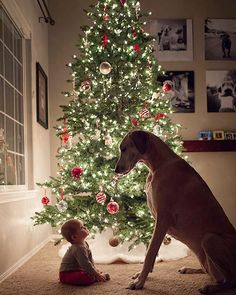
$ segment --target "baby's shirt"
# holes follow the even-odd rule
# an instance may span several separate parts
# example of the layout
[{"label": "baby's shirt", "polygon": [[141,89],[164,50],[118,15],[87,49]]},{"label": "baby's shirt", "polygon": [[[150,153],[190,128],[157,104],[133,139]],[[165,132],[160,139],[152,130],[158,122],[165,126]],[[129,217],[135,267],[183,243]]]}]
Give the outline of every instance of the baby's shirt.
[{"label": "baby's shirt", "polygon": [[97,275],[97,272],[95,268],[94,263],[92,256],[92,254],[89,248],[89,246],[85,241],[85,245],[72,244],[67,251],[62,259],[62,261],[60,267],[60,272],[69,271],[84,271],[86,272],[93,277]]}]

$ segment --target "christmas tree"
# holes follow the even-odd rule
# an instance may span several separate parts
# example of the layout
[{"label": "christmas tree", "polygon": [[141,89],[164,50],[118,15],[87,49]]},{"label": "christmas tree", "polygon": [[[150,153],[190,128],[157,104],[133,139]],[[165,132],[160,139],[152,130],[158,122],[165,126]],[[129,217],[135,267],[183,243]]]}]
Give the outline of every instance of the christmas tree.
[{"label": "christmas tree", "polygon": [[140,3],[136,0],[99,0],[95,6],[90,6],[90,11],[85,11],[94,24],[82,27],[83,34],[80,38],[78,46],[79,52],[68,65],[71,69],[71,78],[69,82],[73,83],[73,90],[64,93],[70,100],[68,105],[62,105],[63,117],[59,119],[60,125],[56,126],[57,134],[61,140],[61,146],[58,150],[58,176],[54,177],[42,184],[45,189],[50,188],[57,197],[57,201],[55,205],[51,203],[46,195],[42,198],[44,209],[33,217],[35,224],[50,223],[53,227],[62,224],[66,219],[79,218],[84,222],[91,232],[96,233],[108,228],[112,228],[115,235],[119,237],[120,241],[131,241],[131,247],[142,242],[147,245],[153,231],[154,221],[149,212],[146,202],[146,196],[144,190],[145,182],[148,170],[142,164],[138,164],[130,174],[118,180],[114,174],[115,165],[119,155],[119,145],[125,134],[133,129],[139,129],[151,131],[164,140],[176,153],[181,154],[182,144],[178,131],[179,126],[172,123],[168,115],[171,111],[170,102],[168,96],[169,84],[159,85],[156,78],[164,73],[153,54],[153,46],[154,38],[143,30],[145,23],[144,18],[152,13],[140,13]]}]

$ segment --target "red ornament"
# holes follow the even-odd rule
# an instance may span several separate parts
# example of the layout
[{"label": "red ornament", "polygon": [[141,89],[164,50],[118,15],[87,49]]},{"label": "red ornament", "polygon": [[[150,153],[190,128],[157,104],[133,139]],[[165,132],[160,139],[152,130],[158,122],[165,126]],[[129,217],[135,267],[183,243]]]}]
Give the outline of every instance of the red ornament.
[{"label": "red ornament", "polygon": [[171,89],[171,84],[167,83],[164,83],[164,84],[162,88],[165,93],[169,92]]},{"label": "red ornament", "polygon": [[133,31],[132,36],[134,39],[137,35],[137,32],[135,31]]},{"label": "red ornament", "polygon": [[110,15],[107,14],[103,15],[103,19],[104,21],[108,21],[109,20],[109,16]]},{"label": "red ornament", "polygon": [[133,47],[134,51],[139,52],[141,51],[139,44],[134,44]]},{"label": "red ornament", "polygon": [[65,126],[63,130],[64,134],[61,135],[61,138],[65,144],[67,141],[68,141],[70,136],[68,132],[67,134],[67,129]]},{"label": "red ornament", "polygon": [[166,116],[162,113],[158,114],[157,113],[155,120],[156,118],[156,122],[157,121],[160,119],[165,117]]},{"label": "red ornament", "polygon": [[90,80],[89,79],[85,80],[85,81],[81,83],[80,90],[82,91],[86,91],[90,89]]},{"label": "red ornament", "polygon": [[120,0],[121,5],[124,6],[124,5],[126,1],[127,0]]},{"label": "red ornament", "polygon": [[64,117],[64,123],[63,134],[61,134],[61,139],[65,144],[67,142],[70,136],[68,132],[67,131],[66,120]]},{"label": "red ornament", "polygon": [[103,205],[105,202],[107,197],[105,193],[101,191],[102,192],[99,192],[96,196],[96,200],[98,203]]},{"label": "red ornament", "polygon": [[41,200],[42,204],[47,205],[49,202],[50,201],[48,197],[46,196],[44,196]]},{"label": "red ornament", "polygon": [[115,214],[119,212],[119,204],[112,199],[111,199],[109,203],[108,203],[106,208],[109,213],[111,214]]},{"label": "red ornament", "polygon": [[71,174],[74,178],[79,179],[81,179],[79,178],[83,175],[83,171],[84,172],[82,168],[78,167],[74,167],[71,171]]},{"label": "red ornament", "polygon": [[132,124],[135,128],[138,124],[138,122],[136,118],[132,118],[131,121]]},{"label": "red ornament", "polygon": [[102,42],[104,49],[108,43],[108,37],[105,32],[102,37]]}]

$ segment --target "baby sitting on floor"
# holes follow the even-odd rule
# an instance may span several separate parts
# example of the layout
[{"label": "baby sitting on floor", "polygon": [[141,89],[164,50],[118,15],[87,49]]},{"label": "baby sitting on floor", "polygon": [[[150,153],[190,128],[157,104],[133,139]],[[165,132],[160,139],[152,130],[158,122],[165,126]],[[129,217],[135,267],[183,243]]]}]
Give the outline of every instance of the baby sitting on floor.
[{"label": "baby sitting on floor", "polygon": [[80,220],[72,219],[74,220],[69,220],[64,223],[61,228],[61,234],[71,245],[65,254],[62,260],[60,267],[59,278],[61,283],[67,284],[80,285],[88,285],[92,284],[96,282],[104,282],[110,279],[109,274],[105,274],[96,269],[88,243],[85,240],[89,233],[87,229]]}]

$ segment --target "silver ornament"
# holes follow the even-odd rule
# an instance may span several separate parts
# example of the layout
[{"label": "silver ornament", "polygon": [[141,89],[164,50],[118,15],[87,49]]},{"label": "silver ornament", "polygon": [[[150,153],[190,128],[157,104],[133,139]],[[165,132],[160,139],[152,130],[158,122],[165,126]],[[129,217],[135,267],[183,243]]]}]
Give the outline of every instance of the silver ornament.
[{"label": "silver ornament", "polygon": [[111,72],[112,68],[111,64],[108,62],[102,62],[99,67],[100,72],[105,75],[109,74]]},{"label": "silver ornament", "polygon": [[56,206],[58,210],[58,211],[63,212],[67,210],[68,206],[67,202],[66,202],[63,200],[62,200],[56,204]]}]

